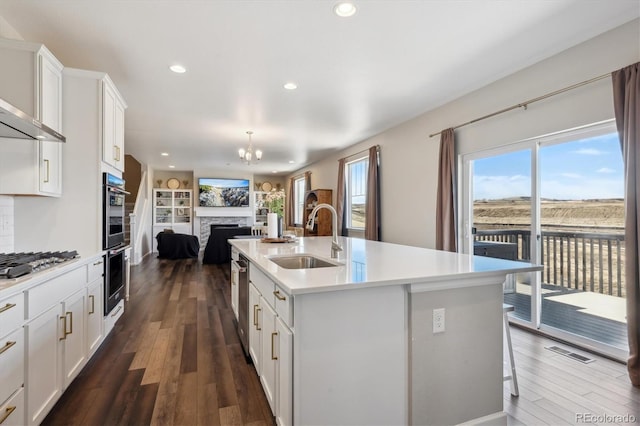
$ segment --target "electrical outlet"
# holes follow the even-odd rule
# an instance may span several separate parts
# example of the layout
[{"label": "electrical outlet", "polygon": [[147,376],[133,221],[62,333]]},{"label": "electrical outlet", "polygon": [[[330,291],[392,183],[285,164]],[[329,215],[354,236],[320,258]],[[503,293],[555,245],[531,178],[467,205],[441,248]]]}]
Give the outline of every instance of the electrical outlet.
[{"label": "electrical outlet", "polygon": [[439,333],[443,333],[445,330],[445,308],[439,308],[433,310],[433,334]]}]

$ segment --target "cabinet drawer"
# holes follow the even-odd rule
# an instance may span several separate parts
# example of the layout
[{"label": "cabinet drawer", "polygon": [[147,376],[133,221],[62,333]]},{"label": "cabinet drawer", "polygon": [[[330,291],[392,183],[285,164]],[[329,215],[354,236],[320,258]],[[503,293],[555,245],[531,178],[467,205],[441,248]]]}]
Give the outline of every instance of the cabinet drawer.
[{"label": "cabinet drawer", "polygon": [[274,293],[275,301],[275,310],[277,314],[289,327],[293,327],[293,302],[291,296],[289,295],[276,284]]},{"label": "cabinet drawer", "polygon": [[[7,336],[0,339],[0,401],[4,401],[15,391],[23,385],[24,381],[24,329],[21,327]],[[0,412],[0,420],[2,415]]]},{"label": "cabinet drawer", "polygon": [[101,258],[96,259],[87,265],[88,270],[87,273],[87,283],[91,283],[99,278],[103,276],[104,270],[104,260]]},{"label": "cabinet drawer", "polygon": [[275,307],[275,295],[274,297],[275,284],[260,270],[255,266],[251,264],[249,271],[250,282],[254,284],[257,289],[265,300],[271,307]]},{"label": "cabinet drawer", "polygon": [[21,387],[12,395],[10,399],[0,406],[0,424],[3,426],[21,426],[25,424],[24,395],[24,389]]},{"label": "cabinet drawer", "polygon": [[27,291],[28,318],[34,318],[47,309],[84,287],[86,283],[86,268],[80,267],[44,283]]},{"label": "cabinet drawer", "polygon": [[4,299],[0,300],[0,337],[21,326],[25,317],[25,309],[24,294],[21,292],[19,293]]}]

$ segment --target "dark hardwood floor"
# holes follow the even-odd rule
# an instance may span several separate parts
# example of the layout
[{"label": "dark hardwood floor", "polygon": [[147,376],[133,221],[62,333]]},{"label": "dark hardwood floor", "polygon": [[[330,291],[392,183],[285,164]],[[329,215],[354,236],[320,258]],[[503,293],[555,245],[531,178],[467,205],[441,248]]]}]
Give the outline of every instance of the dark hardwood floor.
[{"label": "dark hardwood floor", "polygon": [[[141,265],[132,268],[131,297],[124,314],[94,357],[67,390],[43,423],[49,425],[272,425],[274,421],[252,364],[247,364],[236,333],[229,301],[229,269],[227,265],[202,265],[199,260],[161,260],[148,256]],[[509,382],[504,386],[504,407],[510,426],[576,424],[591,423],[578,416],[586,414],[616,416],[598,424],[624,424],[640,421],[640,389],[630,385],[625,365],[571,348],[512,326],[512,333],[521,397],[510,397]],[[593,363],[583,364],[546,349],[550,345],[561,346],[595,359]]]},{"label": "dark hardwood floor", "polygon": [[226,265],[202,265],[197,259],[181,260],[161,260],[148,256],[141,265],[132,267],[131,294],[123,316],[92,359],[70,386],[42,424],[50,425],[274,425],[273,417],[252,364],[247,364],[234,326],[228,291],[229,269]]}]

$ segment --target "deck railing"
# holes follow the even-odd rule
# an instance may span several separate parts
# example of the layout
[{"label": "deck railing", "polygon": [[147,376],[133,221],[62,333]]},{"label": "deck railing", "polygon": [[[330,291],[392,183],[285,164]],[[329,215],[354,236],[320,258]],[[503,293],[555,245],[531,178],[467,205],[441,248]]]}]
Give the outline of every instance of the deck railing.
[{"label": "deck railing", "polygon": [[[541,260],[544,266],[542,277],[544,283],[585,291],[594,292],[621,297],[625,297],[624,280],[624,233],[598,233],[555,231],[542,230],[542,241]],[[475,234],[475,241],[488,241],[516,243],[518,248],[518,260],[531,260],[530,245],[531,232],[527,230],[517,229],[492,229],[490,230],[477,230]]]}]

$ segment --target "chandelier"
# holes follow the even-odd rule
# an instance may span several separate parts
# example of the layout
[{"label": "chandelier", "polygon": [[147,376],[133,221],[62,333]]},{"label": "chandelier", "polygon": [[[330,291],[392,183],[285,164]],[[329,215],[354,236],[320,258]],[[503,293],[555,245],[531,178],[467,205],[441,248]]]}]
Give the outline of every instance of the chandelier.
[{"label": "chandelier", "polygon": [[246,150],[242,148],[238,151],[240,159],[248,165],[250,165],[255,153],[255,160],[259,161],[262,156],[262,150],[257,150],[253,151],[251,137],[253,133],[252,131],[247,131],[249,138],[249,145]]}]

